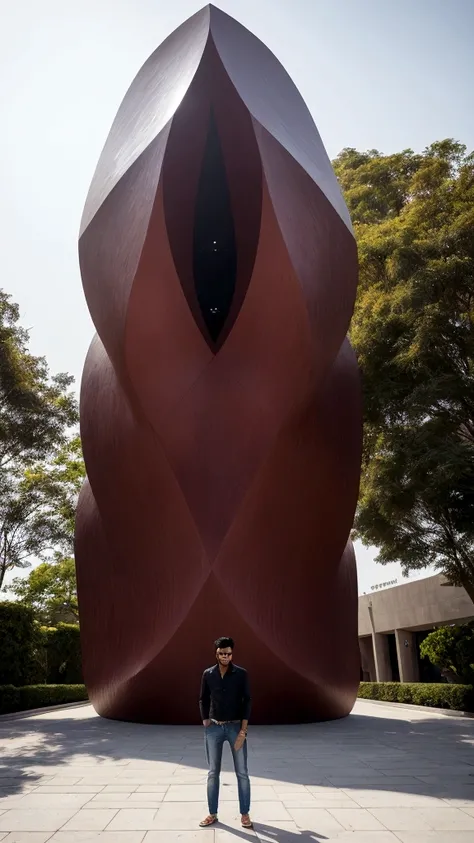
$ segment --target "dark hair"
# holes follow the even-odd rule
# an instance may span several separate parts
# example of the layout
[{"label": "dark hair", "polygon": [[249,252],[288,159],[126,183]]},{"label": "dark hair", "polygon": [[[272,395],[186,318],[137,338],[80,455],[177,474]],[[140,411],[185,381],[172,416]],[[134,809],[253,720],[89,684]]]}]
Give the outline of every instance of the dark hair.
[{"label": "dark hair", "polygon": [[234,640],[230,637],[223,636],[225,637],[219,637],[214,643],[215,651],[219,648],[230,647],[233,651],[234,647]]}]

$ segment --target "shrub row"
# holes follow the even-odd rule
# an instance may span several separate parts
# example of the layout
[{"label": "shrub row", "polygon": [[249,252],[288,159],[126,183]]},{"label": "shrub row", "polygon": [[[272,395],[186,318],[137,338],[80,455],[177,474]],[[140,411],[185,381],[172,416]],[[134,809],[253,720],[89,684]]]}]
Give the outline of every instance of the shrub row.
[{"label": "shrub row", "polygon": [[474,693],[472,685],[425,683],[373,682],[361,682],[358,694],[360,698],[418,705],[462,711],[474,712]]},{"label": "shrub row", "polygon": [[58,623],[57,627],[42,627],[35,621],[33,610],[23,604],[5,601],[0,603],[0,685],[11,685],[18,686],[48,683],[82,684],[80,640],[79,627],[75,624]]},{"label": "shrub row", "polygon": [[1,602],[0,607],[0,684],[23,685],[39,679],[37,665],[38,643],[35,627],[33,610],[20,604],[12,602]]},{"label": "shrub row", "polygon": [[45,659],[43,675],[44,681],[52,684],[61,683],[73,685],[83,682],[82,673],[79,625],[75,624],[58,623],[56,627],[41,627],[40,632]]},{"label": "shrub row", "polygon": [[0,686],[0,714],[4,714],[44,707],[76,702],[86,701],[88,697],[85,685],[75,684],[77,685],[38,685],[18,687],[11,685]]}]

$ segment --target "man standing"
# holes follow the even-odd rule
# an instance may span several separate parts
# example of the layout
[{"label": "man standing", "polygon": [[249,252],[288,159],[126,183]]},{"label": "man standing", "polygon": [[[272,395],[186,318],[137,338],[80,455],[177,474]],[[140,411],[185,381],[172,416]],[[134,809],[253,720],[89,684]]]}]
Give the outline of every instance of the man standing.
[{"label": "man standing", "polygon": [[247,764],[247,730],[251,704],[247,671],[232,663],[234,644],[233,638],[221,637],[214,642],[217,665],[205,670],[202,677],[200,697],[200,710],[205,732],[205,744],[206,758],[209,769],[207,787],[209,814],[200,824],[201,828],[217,823],[220,776],[223,746],[226,741],[230,744],[237,780],[242,827],[253,828],[249,815],[250,805],[250,783]]}]

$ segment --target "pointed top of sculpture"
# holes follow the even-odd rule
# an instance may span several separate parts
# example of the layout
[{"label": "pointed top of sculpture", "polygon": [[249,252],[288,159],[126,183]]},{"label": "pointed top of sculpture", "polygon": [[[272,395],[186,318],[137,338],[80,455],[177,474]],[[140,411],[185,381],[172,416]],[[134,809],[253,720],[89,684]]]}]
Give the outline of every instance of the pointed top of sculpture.
[{"label": "pointed top of sculpture", "polygon": [[147,147],[162,133],[166,135],[169,131],[175,114],[195,77],[211,38],[224,68],[236,91],[248,110],[255,124],[259,124],[292,156],[314,181],[351,232],[350,216],[329,159],[313,119],[301,95],[285,69],[268,47],[247,29],[226,13],[212,4],[208,4],[188,19],[166,38],[145,63],[132,83],[120,107],[98,164],[85,207],[81,228],[83,233],[110,192]]}]

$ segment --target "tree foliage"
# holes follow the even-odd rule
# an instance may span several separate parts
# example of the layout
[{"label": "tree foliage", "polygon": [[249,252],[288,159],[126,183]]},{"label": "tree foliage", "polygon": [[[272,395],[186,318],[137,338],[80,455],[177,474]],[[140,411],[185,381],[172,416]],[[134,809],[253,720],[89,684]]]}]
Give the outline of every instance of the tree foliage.
[{"label": "tree foliage", "polygon": [[78,610],[77,591],[74,558],[58,558],[51,562],[44,562],[35,567],[27,577],[13,579],[10,590],[20,602],[34,610],[34,615],[41,623],[50,627],[61,621],[78,620]]},{"label": "tree foliage", "polygon": [[45,359],[33,356],[28,350],[28,332],[20,326],[18,308],[4,292],[0,290],[0,589],[7,571],[27,566],[31,557],[40,557],[54,547],[71,546],[71,513],[72,499],[71,460],[79,460],[78,439],[68,443],[71,427],[78,422],[77,402],[70,388],[74,378],[64,373],[50,377]]},{"label": "tree foliage", "polygon": [[364,404],[364,449],[360,496],[354,535],[379,549],[378,562],[401,562],[404,572],[433,565],[444,572],[451,583],[464,586],[474,601],[474,159],[461,144],[447,140],[430,145],[421,155],[409,150],[389,156],[346,148],[334,163],[355,227],[360,259],[360,283],[351,332],[363,376]]},{"label": "tree foliage", "polygon": [[474,683],[474,623],[457,626],[440,627],[429,634],[420,645],[420,653],[422,657],[427,657],[432,664],[440,668],[444,674],[458,682],[469,684]]}]

